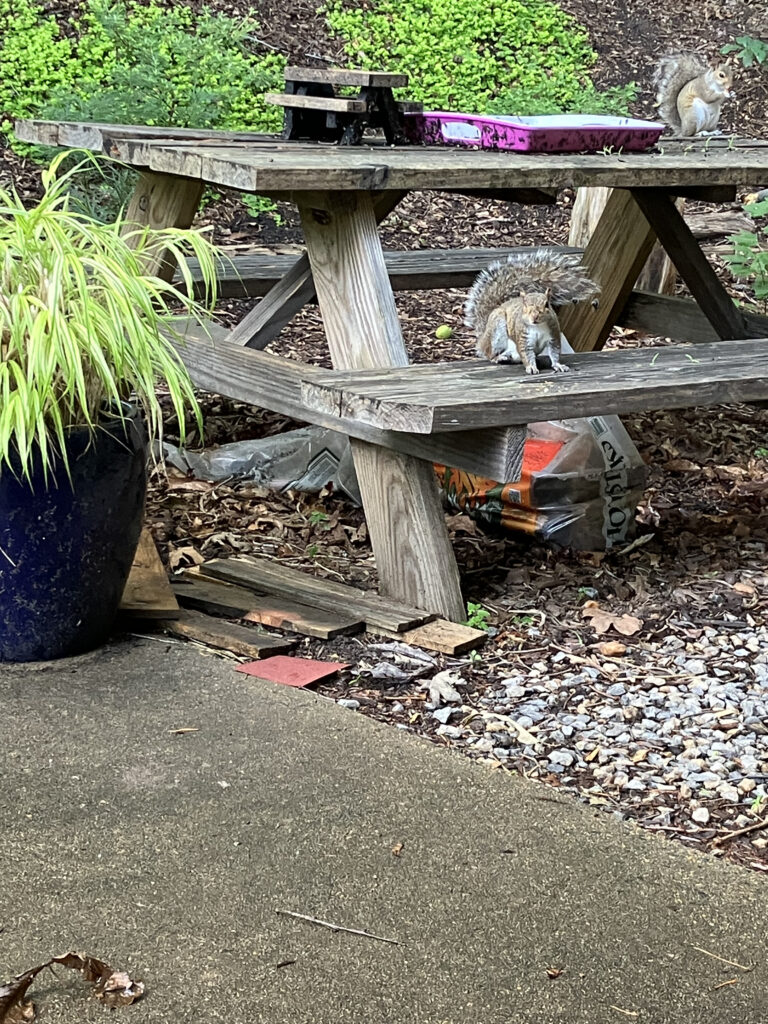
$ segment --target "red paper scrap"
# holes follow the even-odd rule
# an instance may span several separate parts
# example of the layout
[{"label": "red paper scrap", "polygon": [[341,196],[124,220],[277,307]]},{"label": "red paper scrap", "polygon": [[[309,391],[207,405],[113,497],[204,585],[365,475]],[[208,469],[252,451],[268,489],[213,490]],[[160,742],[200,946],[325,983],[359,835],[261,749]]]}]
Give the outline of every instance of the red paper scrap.
[{"label": "red paper scrap", "polygon": [[294,687],[302,687],[334,675],[349,666],[348,664],[299,658],[288,656],[274,656],[264,659],[246,663],[239,666],[237,671],[259,678]]}]

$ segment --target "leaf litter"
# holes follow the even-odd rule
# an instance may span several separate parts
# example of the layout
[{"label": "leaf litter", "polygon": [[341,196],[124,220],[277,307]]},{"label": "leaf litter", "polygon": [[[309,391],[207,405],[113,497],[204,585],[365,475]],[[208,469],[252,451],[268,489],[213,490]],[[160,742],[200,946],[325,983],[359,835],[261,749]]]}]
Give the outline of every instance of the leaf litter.
[{"label": "leaf litter", "polygon": [[58,965],[80,972],[85,980],[92,985],[92,995],[107,1007],[112,1008],[130,1005],[143,997],[145,987],[142,981],[133,979],[125,972],[116,970],[100,959],[84,953],[68,952],[27,970],[9,982],[0,986],[0,1024],[29,1024],[37,1019],[34,1004],[27,996],[28,991],[37,976],[46,969]]}]

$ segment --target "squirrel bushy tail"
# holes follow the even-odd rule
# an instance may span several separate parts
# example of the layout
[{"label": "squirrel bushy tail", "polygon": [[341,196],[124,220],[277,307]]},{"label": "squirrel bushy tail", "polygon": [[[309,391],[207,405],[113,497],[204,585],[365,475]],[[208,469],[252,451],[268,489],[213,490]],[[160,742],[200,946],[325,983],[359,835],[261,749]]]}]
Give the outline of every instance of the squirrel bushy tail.
[{"label": "squirrel bushy tail", "polygon": [[523,292],[550,292],[550,304],[555,307],[595,298],[600,292],[599,286],[588,278],[579,253],[554,252],[550,249],[538,249],[531,252],[513,253],[506,258],[495,262],[479,273],[470,290],[465,308],[465,324],[480,334],[494,309]]},{"label": "squirrel bushy tail", "polygon": [[682,125],[677,105],[679,93],[687,83],[707,73],[709,65],[698,55],[691,52],[680,52],[666,55],[660,59],[654,71],[653,84],[656,90],[656,104],[661,118],[676,131],[681,131]]}]

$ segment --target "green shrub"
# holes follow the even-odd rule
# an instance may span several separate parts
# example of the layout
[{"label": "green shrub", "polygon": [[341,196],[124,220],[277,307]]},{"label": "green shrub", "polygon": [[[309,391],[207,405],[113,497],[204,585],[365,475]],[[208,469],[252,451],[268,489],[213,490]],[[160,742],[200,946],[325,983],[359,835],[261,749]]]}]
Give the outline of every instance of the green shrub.
[{"label": "green shrub", "polygon": [[145,7],[136,2],[107,4],[99,0],[91,0],[79,27],[84,29],[78,44],[78,56],[85,50],[90,55],[97,40],[105,56],[102,75],[80,75],[57,87],[40,110],[43,118],[236,130],[276,130],[280,124],[280,111],[263,103],[260,94],[279,83],[285,60],[273,54],[258,58],[247,50],[247,40],[256,27],[253,21],[235,19],[203,9],[198,17],[187,7],[162,8],[152,3]]},{"label": "green shrub", "polygon": [[[161,7],[152,0],[146,6],[137,0],[84,0],[80,13],[65,25],[46,13],[39,0],[0,0],[0,129],[14,149],[46,164],[52,157],[52,151],[16,142],[12,133],[14,118],[30,118],[268,132],[280,130],[281,111],[263,102],[262,93],[281,86],[285,59],[277,54],[255,55],[247,47],[258,25],[251,19],[239,20],[204,9],[196,15],[190,7]],[[80,211],[101,220],[111,220],[131,195],[136,173],[110,165],[100,165],[73,180],[73,198]]]},{"label": "green shrub", "polygon": [[[733,253],[725,257],[734,276],[751,283],[756,300],[764,302],[768,299],[768,244],[765,237],[768,233],[768,227],[762,226],[758,232],[742,231],[730,236],[729,241],[734,245]],[[768,199],[744,205],[744,211],[755,217],[763,217],[768,215]]]},{"label": "green shrub", "polygon": [[188,7],[162,8],[155,3],[86,1],[80,13],[65,28],[35,0],[0,0],[0,116],[3,132],[11,137],[13,119],[30,117],[241,130],[271,131],[279,128],[282,119],[278,109],[264,104],[260,93],[280,85],[285,59],[272,53],[260,57],[249,52],[247,43],[257,26],[252,20],[239,20],[203,9],[198,16]]},{"label": "green shrub", "polygon": [[325,11],[330,30],[342,37],[350,61],[359,66],[409,74],[408,96],[424,102],[427,108],[487,112],[502,95],[516,95],[516,113],[541,113],[581,107],[589,72],[597,59],[583,27],[550,0],[371,0],[364,6],[348,7],[344,0],[327,0]]},{"label": "green shrub", "polygon": [[564,103],[558,101],[546,81],[535,88],[525,89],[511,89],[501,94],[489,104],[488,112],[529,116],[573,112],[605,115],[626,116],[630,105],[636,99],[637,87],[635,83],[629,83],[625,86],[613,87],[603,91],[598,90],[591,84],[583,87],[577,97]]}]

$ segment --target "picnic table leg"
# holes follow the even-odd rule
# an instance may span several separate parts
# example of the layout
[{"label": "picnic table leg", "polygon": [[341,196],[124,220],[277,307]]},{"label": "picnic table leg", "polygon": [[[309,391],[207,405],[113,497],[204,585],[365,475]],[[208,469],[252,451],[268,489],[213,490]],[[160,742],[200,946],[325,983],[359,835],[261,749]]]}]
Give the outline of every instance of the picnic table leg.
[{"label": "picnic table leg", "polygon": [[597,310],[587,303],[562,309],[558,313],[563,332],[575,351],[590,351],[602,348],[619,316],[652,249],[656,239],[656,234],[629,190],[616,188],[611,192],[604,210],[584,253],[583,262],[589,274],[602,288]]},{"label": "picnic table leg", "polygon": [[[408,358],[381,247],[371,195],[365,192],[315,194],[297,197],[307,249],[334,368],[370,368],[408,365]],[[352,449],[382,593],[459,622],[465,617],[458,570],[447,532],[434,472],[430,462],[353,439]]]},{"label": "picnic table leg", "polygon": [[[158,229],[169,227],[187,228],[191,225],[200,203],[204,186],[202,181],[162,173],[144,172],[140,177],[127,208],[125,216],[125,230],[147,227]],[[158,277],[171,282],[176,268],[175,263],[166,252],[145,260],[145,273]]]},{"label": "picnic table leg", "polygon": [[632,189],[633,197],[657,235],[661,244],[690,290],[693,296],[721,339],[738,339],[750,336],[743,317],[728,294],[702,251],[700,246],[671,197],[661,189],[651,188],[643,189]]},{"label": "picnic table leg", "polygon": [[[285,275],[234,328],[230,335],[230,342],[258,349],[264,349],[303,307],[315,298],[315,289],[308,257],[306,252],[299,256]],[[373,202],[377,223],[381,223],[407,194],[403,191],[385,191],[374,197]]]}]

